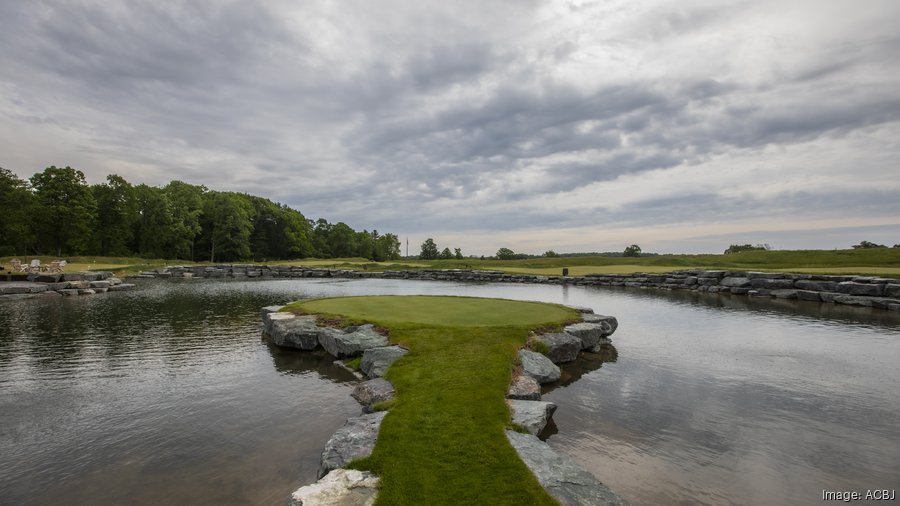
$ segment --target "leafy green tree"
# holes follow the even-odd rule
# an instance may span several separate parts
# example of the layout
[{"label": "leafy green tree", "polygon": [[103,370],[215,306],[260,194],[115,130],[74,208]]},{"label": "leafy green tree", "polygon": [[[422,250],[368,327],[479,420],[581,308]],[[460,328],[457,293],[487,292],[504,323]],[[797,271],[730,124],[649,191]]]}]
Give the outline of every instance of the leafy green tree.
[{"label": "leafy green tree", "polygon": [[134,227],[132,250],[145,257],[162,258],[168,257],[169,246],[173,229],[172,222],[172,214],[169,201],[166,194],[161,188],[141,184],[134,187],[134,203],[137,215]]},{"label": "leafy green tree", "polygon": [[178,258],[195,260],[195,252],[196,242],[202,232],[201,217],[203,210],[203,196],[207,189],[201,185],[193,185],[177,180],[173,180],[162,189],[169,204],[171,236],[166,246],[167,258]]},{"label": "leafy green tree", "polygon": [[508,248],[500,248],[496,254],[497,259],[504,260],[510,260],[514,259],[516,255],[514,251]]},{"label": "leafy green tree", "polygon": [[623,256],[628,257],[640,257],[642,250],[637,244],[633,244],[627,247],[626,247],[623,253]]},{"label": "leafy green tree", "polygon": [[29,190],[27,181],[18,178],[15,174],[8,170],[0,168],[0,255],[20,255],[27,254],[28,247],[33,243],[34,237],[30,214],[33,207],[33,196]]},{"label": "leafy green tree", "polygon": [[554,251],[553,250],[549,250],[543,254],[544,257],[551,258],[558,258],[560,255]]},{"label": "leafy green tree", "polygon": [[84,253],[88,247],[96,211],[96,203],[83,173],[70,167],[60,168],[53,166],[47,168],[41,173],[35,174],[30,180],[34,192],[36,205],[34,214],[38,243],[43,251],[54,251],[60,256],[65,252],[71,254]]},{"label": "leafy green tree", "polygon": [[439,256],[440,259],[450,259],[454,258],[452,253],[448,247],[445,247],[441,252]]},{"label": "leafy green tree", "polygon": [[252,205],[237,194],[226,192],[209,192],[204,197],[204,236],[209,249],[209,256],[210,262],[243,260],[251,257],[250,239],[253,229],[251,218],[253,212]]},{"label": "leafy green tree", "polygon": [[313,255],[313,244],[311,238],[312,230],[307,219],[300,212],[286,206],[282,206],[281,226],[282,246],[279,250],[279,258],[305,258]]},{"label": "leafy green tree", "polygon": [[353,257],[356,253],[356,233],[353,229],[343,222],[339,222],[332,227],[328,237],[328,244],[333,257],[340,258]]},{"label": "leafy green tree", "polygon": [[744,244],[740,245],[736,244],[731,244],[729,248],[725,250],[724,254],[729,254],[747,251],[762,251],[767,250],[772,248],[767,244],[756,244],[758,245]]},{"label": "leafy green tree", "polygon": [[126,256],[133,253],[130,247],[134,230],[134,224],[138,216],[135,201],[135,194],[133,186],[120,176],[113,174],[107,176],[106,182],[92,186],[93,195],[97,205],[96,224],[94,229],[95,251],[101,256]]},{"label": "leafy green tree", "polygon": [[851,247],[857,249],[866,249],[883,248],[887,248],[887,245],[878,244],[868,241],[863,240],[858,244]]},{"label": "leafy green tree", "polygon": [[376,254],[375,260],[379,261],[390,260],[396,260],[400,258],[400,242],[398,238],[395,234],[390,233],[379,236],[376,240],[375,250]]},{"label": "leafy green tree", "polygon": [[430,260],[437,259],[439,254],[437,246],[432,238],[428,238],[421,246],[421,251],[420,258],[426,260]]},{"label": "leafy green tree", "polygon": [[454,248],[454,258],[457,259],[463,259],[463,256],[460,248]]}]

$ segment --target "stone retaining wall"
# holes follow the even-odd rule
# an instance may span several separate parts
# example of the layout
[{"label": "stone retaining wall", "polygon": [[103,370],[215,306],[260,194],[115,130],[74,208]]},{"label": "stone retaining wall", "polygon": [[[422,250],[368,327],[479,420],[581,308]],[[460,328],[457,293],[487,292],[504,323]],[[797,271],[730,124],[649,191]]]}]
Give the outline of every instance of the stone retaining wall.
[{"label": "stone retaining wall", "polygon": [[668,273],[650,274],[645,273],[627,274],[596,274],[576,277],[515,274],[499,271],[459,269],[439,270],[430,269],[374,272],[295,266],[236,265],[170,267],[142,273],[139,277],[167,278],[176,277],[232,278],[371,278],[443,281],[530,283],[648,288],[670,290],[686,290],[709,293],[727,293],[736,295],[757,296],[824,302],[876,308],[900,312],[900,279],[860,276],[842,276],[715,270],[685,270]]},{"label": "stone retaining wall", "polygon": [[136,285],[124,283],[109,272],[85,272],[79,273],[32,274],[27,277],[28,281],[0,282],[0,300],[18,299],[42,296],[65,296],[86,295],[131,289]]}]

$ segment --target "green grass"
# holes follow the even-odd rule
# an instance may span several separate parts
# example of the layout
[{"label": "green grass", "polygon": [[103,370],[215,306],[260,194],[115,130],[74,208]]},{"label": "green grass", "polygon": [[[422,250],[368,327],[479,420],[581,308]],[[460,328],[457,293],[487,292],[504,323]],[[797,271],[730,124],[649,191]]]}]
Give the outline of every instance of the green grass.
[{"label": "green grass", "polygon": [[[712,269],[776,271],[804,273],[871,275],[900,277],[900,247],[854,250],[795,250],[751,251],[725,255],[663,255],[648,257],[607,257],[539,258],[506,261],[473,259],[451,260],[401,260],[385,262],[373,262],[362,258],[302,259],[262,262],[268,265],[295,265],[373,271],[416,269],[456,269],[465,268],[503,271],[513,273],[541,275],[561,275],[564,267],[569,269],[569,276],[580,276],[588,274],[626,274],[638,272],[658,273],[686,269]],[[204,262],[194,263],[180,260],[98,257],[63,257],[71,262],[66,270],[70,272],[85,270],[112,270],[121,276],[170,265],[210,265]],[[39,257],[46,264],[59,258],[50,256],[19,256],[23,262]],[[8,268],[9,257],[3,257],[0,262]],[[248,261],[235,263],[258,263]]]},{"label": "green grass", "polygon": [[507,441],[504,431],[509,425],[509,411],[504,399],[518,350],[523,345],[531,329],[556,327],[579,318],[575,310],[554,304],[465,297],[409,296],[368,296],[310,300],[288,305],[284,310],[305,313],[317,313],[327,319],[349,324],[368,322],[389,330],[391,340],[409,349],[409,353],[391,366],[386,376],[395,386],[397,397],[383,424],[372,456],[354,463],[355,468],[372,470],[382,478],[378,504],[508,504],[513,505],[556,504],[544,491]]}]

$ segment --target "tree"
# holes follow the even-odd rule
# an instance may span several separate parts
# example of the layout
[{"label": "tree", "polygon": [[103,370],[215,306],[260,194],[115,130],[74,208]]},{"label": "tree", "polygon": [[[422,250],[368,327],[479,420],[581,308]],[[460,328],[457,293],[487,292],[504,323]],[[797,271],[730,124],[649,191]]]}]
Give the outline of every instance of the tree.
[{"label": "tree", "polygon": [[35,228],[38,233],[38,244],[46,250],[54,250],[59,257],[63,252],[77,254],[85,252],[88,246],[96,210],[96,203],[83,173],[70,167],[60,168],[53,166],[47,168],[41,173],[35,174],[30,181],[34,192],[36,204],[35,215]]},{"label": "tree", "polygon": [[633,244],[627,247],[626,247],[623,253],[623,256],[628,257],[640,257],[642,250],[637,244]]},{"label": "tree", "polygon": [[460,248],[454,248],[454,258],[457,259],[463,259],[463,256]]},{"label": "tree", "polygon": [[511,249],[505,248],[500,248],[496,254],[497,259],[504,260],[511,260],[515,258],[515,253]]},{"label": "tree", "polygon": [[133,186],[120,176],[113,174],[107,176],[107,182],[92,186],[93,195],[97,205],[96,224],[94,231],[95,245],[94,250],[102,256],[126,256],[132,253],[130,246],[134,230],[134,223],[137,218],[137,212],[135,204],[135,194]]},{"label": "tree", "polygon": [[193,185],[177,180],[173,180],[162,189],[170,205],[172,234],[171,240],[167,246],[168,257],[179,258],[194,260],[196,242],[202,232],[201,217],[203,210],[203,196],[207,189],[203,186]]},{"label": "tree", "polygon": [[378,237],[375,242],[375,249],[376,253],[375,258],[376,261],[395,260],[400,258],[400,242],[398,238],[395,234],[388,233]]},{"label": "tree", "polygon": [[772,248],[767,244],[759,244],[755,245],[747,244],[740,245],[736,244],[731,244],[727,250],[723,253],[727,254],[736,253],[746,251],[759,251],[768,250]]},{"label": "tree", "polygon": [[164,191],[160,188],[142,184],[134,187],[134,203],[137,214],[134,227],[132,250],[145,257],[162,258],[168,257],[169,247],[173,230],[170,203]]},{"label": "tree", "polygon": [[33,204],[33,196],[29,190],[27,181],[18,178],[15,174],[8,170],[0,168],[0,256],[7,255],[26,254],[29,246],[34,240],[33,229],[30,216]]},{"label": "tree", "polygon": [[436,245],[432,238],[428,238],[421,246],[421,250],[420,259],[429,260],[438,259],[438,250]]},{"label": "tree", "polygon": [[356,253],[356,232],[345,223],[339,222],[331,228],[328,238],[328,244],[333,257],[344,258],[353,257]]},{"label": "tree", "polygon": [[453,255],[448,247],[446,247],[441,251],[440,255],[440,259],[452,259]]},{"label": "tree", "polygon": [[863,240],[859,244],[851,246],[854,249],[863,249],[884,248],[888,247],[885,245],[878,244],[868,241]]},{"label": "tree", "polygon": [[554,251],[553,250],[549,250],[543,254],[544,257],[551,258],[558,258],[560,255]]},{"label": "tree", "polygon": [[253,226],[251,220],[252,207],[248,202],[240,198],[237,194],[225,192],[210,192],[205,195],[204,208],[204,235],[209,248],[209,262],[243,260],[251,257],[250,239]]}]

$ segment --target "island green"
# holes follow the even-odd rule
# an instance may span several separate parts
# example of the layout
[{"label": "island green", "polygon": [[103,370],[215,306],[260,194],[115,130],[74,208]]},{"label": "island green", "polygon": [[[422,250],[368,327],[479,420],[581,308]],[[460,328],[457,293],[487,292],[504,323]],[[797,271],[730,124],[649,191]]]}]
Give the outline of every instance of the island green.
[{"label": "island green", "polygon": [[382,485],[377,504],[555,504],[507,441],[504,431],[509,425],[509,411],[504,397],[515,365],[517,349],[523,346],[531,330],[556,328],[579,319],[576,311],[564,306],[544,303],[465,297],[429,296],[365,296],[319,299],[290,304],[283,310],[306,314],[314,313],[327,320],[345,325],[371,323],[388,331],[391,341],[409,349],[409,353],[391,366],[385,375],[395,386],[397,397],[382,425],[372,457],[353,462],[352,468],[372,470],[381,477]]}]

